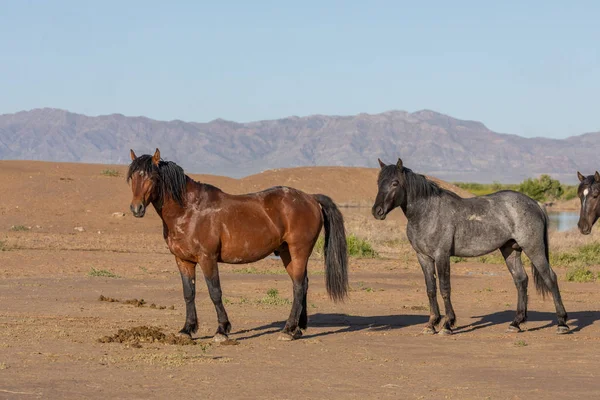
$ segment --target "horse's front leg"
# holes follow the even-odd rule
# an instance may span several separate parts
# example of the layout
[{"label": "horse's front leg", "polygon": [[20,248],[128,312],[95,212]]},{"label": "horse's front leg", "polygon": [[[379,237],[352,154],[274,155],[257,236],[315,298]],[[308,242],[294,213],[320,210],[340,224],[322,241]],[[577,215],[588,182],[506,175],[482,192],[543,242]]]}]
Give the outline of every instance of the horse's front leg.
[{"label": "horse's front leg", "polygon": [[428,323],[422,333],[429,334],[435,334],[435,327],[439,322],[441,318],[437,298],[437,290],[435,276],[435,267],[433,259],[425,255],[417,253],[418,260],[422,268],[425,279],[430,308],[430,318]]},{"label": "horse's front leg", "polygon": [[198,325],[195,304],[195,273],[196,263],[184,260],[176,257],[176,261],[181,275],[183,287],[183,292],[186,305],[186,321],[184,326],[179,333],[190,337],[198,330]]},{"label": "horse's front leg", "polygon": [[442,334],[452,334],[452,328],[455,324],[456,318],[451,302],[450,293],[451,295],[450,274],[450,258],[448,254],[437,256],[435,262],[440,285],[440,290],[445,306],[445,317],[443,322],[443,326],[440,332]]},{"label": "horse's front leg", "polygon": [[205,257],[198,261],[203,272],[209,293],[211,299],[215,307],[218,319],[218,327],[214,336],[214,341],[219,342],[226,341],[231,330],[231,325],[222,301],[222,293],[218,269],[218,264],[215,258]]}]

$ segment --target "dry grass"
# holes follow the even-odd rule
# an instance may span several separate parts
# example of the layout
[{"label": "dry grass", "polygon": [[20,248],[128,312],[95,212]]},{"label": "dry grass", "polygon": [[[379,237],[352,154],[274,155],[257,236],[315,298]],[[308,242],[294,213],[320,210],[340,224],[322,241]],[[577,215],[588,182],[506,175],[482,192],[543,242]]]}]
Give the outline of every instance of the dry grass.
[{"label": "dry grass", "polygon": [[551,252],[567,252],[579,248],[583,246],[600,242],[600,231],[596,227],[589,236],[580,234],[578,230],[574,229],[563,232],[559,232],[551,231],[549,236]]}]

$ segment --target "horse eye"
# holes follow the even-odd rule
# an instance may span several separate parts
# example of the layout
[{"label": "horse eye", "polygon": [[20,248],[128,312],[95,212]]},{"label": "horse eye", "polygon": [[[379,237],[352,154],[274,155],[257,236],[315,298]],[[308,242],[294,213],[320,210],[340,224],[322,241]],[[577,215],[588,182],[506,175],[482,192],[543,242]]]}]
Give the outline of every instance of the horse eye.
[{"label": "horse eye", "polygon": [[399,181],[393,181],[392,184],[393,187],[395,187],[399,185]]}]

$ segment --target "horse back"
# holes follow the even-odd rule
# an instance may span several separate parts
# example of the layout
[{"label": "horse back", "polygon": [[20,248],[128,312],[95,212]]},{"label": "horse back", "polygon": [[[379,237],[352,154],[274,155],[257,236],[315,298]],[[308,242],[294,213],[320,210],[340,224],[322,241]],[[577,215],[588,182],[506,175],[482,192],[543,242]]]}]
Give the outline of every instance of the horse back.
[{"label": "horse back", "polygon": [[292,243],[310,241],[318,236],[322,226],[322,217],[320,207],[314,197],[299,190],[287,187],[274,187],[266,190],[254,193],[239,195],[232,195],[221,192],[220,198],[214,202],[212,207],[219,210],[213,217],[212,225],[219,231],[219,236],[221,259],[226,262],[234,262],[238,260],[259,259],[271,253],[285,242]]}]

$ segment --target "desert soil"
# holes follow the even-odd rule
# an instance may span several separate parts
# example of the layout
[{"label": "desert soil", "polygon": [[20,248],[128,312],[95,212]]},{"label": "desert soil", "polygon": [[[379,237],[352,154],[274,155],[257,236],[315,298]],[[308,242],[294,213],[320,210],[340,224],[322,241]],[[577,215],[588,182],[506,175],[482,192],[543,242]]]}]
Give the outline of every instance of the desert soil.
[{"label": "desert soil", "polygon": [[[125,343],[102,343],[97,340],[139,326],[156,327],[168,335],[182,328],[185,314],[180,278],[173,259],[163,241],[161,223],[153,210],[142,219],[134,219],[128,212],[131,192],[123,178],[125,167],[0,161],[0,180],[3,190],[0,205],[0,323],[0,398],[192,398],[329,399],[346,398],[487,399],[600,398],[600,284],[559,281],[573,334],[557,336],[553,301],[539,297],[530,285],[529,321],[524,332],[517,334],[505,332],[516,308],[516,290],[507,269],[501,265],[463,263],[452,265],[453,303],[459,319],[454,336],[420,334],[428,317],[427,297],[421,271],[410,254],[396,254],[376,259],[351,259],[350,266],[351,293],[346,303],[336,304],[329,300],[324,289],[323,260],[315,257],[310,260],[309,328],[301,339],[289,343],[276,340],[290,311],[291,283],[279,261],[271,258],[246,266],[220,265],[222,287],[233,328],[229,345],[213,344],[210,339],[216,328],[216,315],[205,286],[199,284],[196,302],[201,326],[193,346],[139,340]],[[193,176],[233,192],[253,191],[279,183],[314,192],[324,192],[343,204],[369,204],[376,193],[375,170],[342,168],[271,171],[239,181],[223,177]],[[368,214],[346,207],[346,218],[367,218]],[[118,170],[120,177],[104,176],[101,171],[108,168]],[[117,277],[95,276],[91,271],[110,271]],[[143,299],[146,304],[126,304],[128,299]],[[280,292],[274,299],[267,296],[270,288]],[[402,218],[397,218],[397,233],[402,234]],[[100,295],[121,301],[99,301]],[[557,268],[557,273],[562,279],[566,271]]]}]

